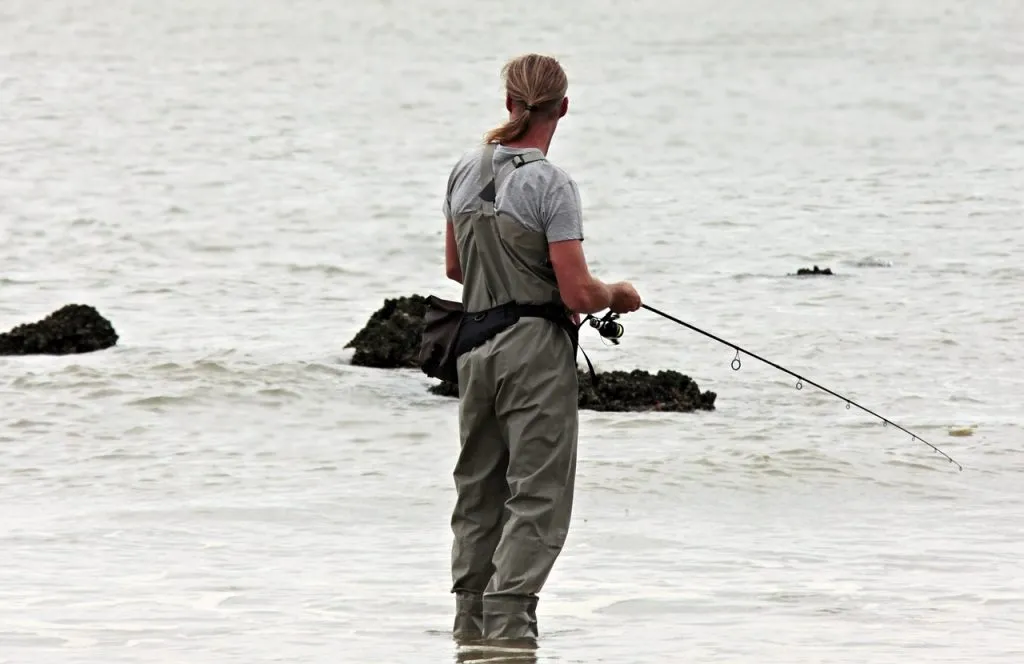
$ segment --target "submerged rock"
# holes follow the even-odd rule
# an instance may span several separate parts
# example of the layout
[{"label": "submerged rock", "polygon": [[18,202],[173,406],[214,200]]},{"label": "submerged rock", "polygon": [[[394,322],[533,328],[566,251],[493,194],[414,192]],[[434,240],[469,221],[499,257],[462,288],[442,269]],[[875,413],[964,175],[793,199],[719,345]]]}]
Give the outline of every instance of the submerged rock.
[{"label": "submerged rock", "polygon": [[702,391],[690,377],[673,370],[662,370],[654,374],[640,370],[627,371],[612,371],[598,374],[599,383],[594,386],[587,375],[581,373],[579,405],[581,409],[600,411],[664,411],[687,412],[699,410],[712,411],[717,395],[712,391]]},{"label": "submerged rock", "polygon": [[813,268],[799,268],[797,272],[797,276],[812,275],[833,275],[832,269],[827,267],[823,269],[814,264]]},{"label": "submerged rock", "polygon": [[[588,372],[579,371],[579,408],[584,410],[624,412],[655,411],[674,412],[713,411],[717,394],[709,391],[702,392],[690,377],[672,370],[662,370],[655,374],[640,370],[627,371],[597,372],[598,383],[595,387]],[[429,392],[442,396],[458,398],[458,387],[455,383],[443,382],[429,388]]]},{"label": "submerged rock", "polygon": [[385,299],[383,306],[372,314],[366,325],[346,344],[345,348],[355,348],[351,364],[362,366],[393,369],[402,368],[418,368],[417,359],[427,301],[425,297],[417,295],[405,297]]},{"label": "submerged rock", "polygon": [[7,333],[0,334],[0,356],[45,354],[52,355],[81,354],[105,349],[116,345],[119,338],[111,323],[94,308],[88,305],[70,304],[64,306],[38,322],[19,325]]},{"label": "submerged rock", "polygon": [[428,392],[441,396],[457,398],[458,396],[458,385],[448,381],[442,381],[428,388]]},{"label": "submerged rock", "polygon": [[[664,411],[687,412],[699,410],[714,410],[715,392],[702,392],[691,378],[676,371],[660,371],[654,374],[639,369],[630,372],[618,371],[597,374],[599,381],[595,388],[588,372],[579,371],[579,404],[581,409],[600,411]],[[365,367],[396,369],[418,368],[417,358],[427,299],[422,296],[413,296],[385,299],[383,306],[372,314],[365,327],[359,331],[344,347],[355,349],[351,364]],[[428,388],[431,393],[448,397],[458,397],[458,386],[445,381]]]}]

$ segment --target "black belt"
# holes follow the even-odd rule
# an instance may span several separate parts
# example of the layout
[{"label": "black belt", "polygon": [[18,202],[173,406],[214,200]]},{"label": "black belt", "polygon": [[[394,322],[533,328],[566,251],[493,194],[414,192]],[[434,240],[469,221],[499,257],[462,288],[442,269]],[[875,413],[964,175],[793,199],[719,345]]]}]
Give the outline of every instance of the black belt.
[{"label": "black belt", "polygon": [[[456,357],[485,343],[501,332],[509,328],[524,317],[534,317],[547,319],[559,326],[568,334],[573,348],[574,365],[579,348],[578,337],[579,328],[571,322],[569,311],[563,306],[553,303],[538,304],[510,302],[477,312],[464,312],[454,350]],[[592,379],[596,385],[597,380],[592,364],[584,352]]]}]

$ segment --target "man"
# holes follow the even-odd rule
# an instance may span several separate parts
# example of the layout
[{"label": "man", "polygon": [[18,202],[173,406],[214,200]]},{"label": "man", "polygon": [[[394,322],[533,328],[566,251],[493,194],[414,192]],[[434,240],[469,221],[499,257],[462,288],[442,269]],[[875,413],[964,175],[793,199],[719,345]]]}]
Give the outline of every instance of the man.
[{"label": "man", "polygon": [[509,120],[487,134],[484,145],[465,154],[452,169],[443,208],[446,219],[446,269],[448,277],[463,285],[462,305],[469,314],[459,336],[467,349],[458,358],[461,452],[454,471],[457,499],[453,514],[452,591],[456,596],[456,638],[523,641],[534,646],[537,635],[536,608],[538,595],[566,539],[573,501],[578,427],[578,387],[575,355],[578,315],[610,309],[620,314],[637,310],[641,298],[628,282],[606,284],[591,275],[582,248],[582,212],[577,186],[570,176],[545,158],[554,132],[568,110],[567,79],[561,65],[551,57],[529,54],[510,60],[503,69]]}]

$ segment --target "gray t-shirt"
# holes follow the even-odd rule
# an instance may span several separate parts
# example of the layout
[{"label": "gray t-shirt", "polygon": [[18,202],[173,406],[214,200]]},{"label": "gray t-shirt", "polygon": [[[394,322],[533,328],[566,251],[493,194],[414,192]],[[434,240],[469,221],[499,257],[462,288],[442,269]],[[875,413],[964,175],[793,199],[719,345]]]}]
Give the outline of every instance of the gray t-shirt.
[{"label": "gray t-shirt", "polygon": [[[508,171],[501,188],[496,192],[495,208],[514,219],[530,230],[545,233],[549,243],[567,240],[583,240],[581,202],[577,184],[564,170],[545,159],[532,162]],[[454,166],[449,177],[446,197],[442,208],[446,220],[451,221],[454,213],[465,211],[476,205],[481,187],[479,182],[482,145],[465,153]],[[496,174],[516,155],[540,151],[535,148],[510,148],[498,145],[494,151],[493,169]]]}]

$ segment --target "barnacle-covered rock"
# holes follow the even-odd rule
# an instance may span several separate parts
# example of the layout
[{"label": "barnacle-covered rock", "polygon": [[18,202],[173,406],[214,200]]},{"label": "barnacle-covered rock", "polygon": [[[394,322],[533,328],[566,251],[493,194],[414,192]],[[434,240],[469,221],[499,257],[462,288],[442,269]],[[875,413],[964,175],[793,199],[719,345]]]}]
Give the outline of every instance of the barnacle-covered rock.
[{"label": "barnacle-covered rock", "polygon": [[119,338],[112,324],[90,305],[67,304],[40,321],[18,325],[9,332],[0,334],[0,355],[61,355],[87,353],[115,346]]}]

